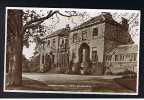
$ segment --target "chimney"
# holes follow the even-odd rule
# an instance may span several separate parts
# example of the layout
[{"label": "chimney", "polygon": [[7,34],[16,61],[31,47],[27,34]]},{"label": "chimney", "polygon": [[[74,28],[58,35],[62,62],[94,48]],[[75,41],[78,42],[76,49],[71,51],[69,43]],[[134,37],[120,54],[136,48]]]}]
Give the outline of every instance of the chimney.
[{"label": "chimney", "polygon": [[107,12],[102,12],[102,14],[105,18],[110,20],[111,18],[112,20],[112,16],[111,13]]},{"label": "chimney", "polygon": [[129,27],[128,20],[122,17],[122,19],[121,24],[123,28],[124,28],[127,32]]},{"label": "chimney", "polygon": [[67,24],[65,29],[69,31],[70,31],[70,28],[69,24]]}]

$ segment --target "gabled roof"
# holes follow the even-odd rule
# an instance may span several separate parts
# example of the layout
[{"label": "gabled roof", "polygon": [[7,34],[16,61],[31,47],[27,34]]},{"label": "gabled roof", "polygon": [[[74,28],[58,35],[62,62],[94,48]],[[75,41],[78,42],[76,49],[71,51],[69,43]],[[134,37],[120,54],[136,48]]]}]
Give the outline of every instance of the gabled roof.
[{"label": "gabled roof", "polygon": [[47,36],[50,37],[60,35],[65,33],[66,29],[64,28],[57,30],[51,34]]},{"label": "gabled roof", "polygon": [[68,36],[69,29],[63,28],[58,30],[57,30],[46,37],[42,39],[44,40],[51,37],[58,36]]},{"label": "gabled roof", "polygon": [[68,31],[69,33],[70,29],[64,28],[57,30],[51,34],[46,37],[47,38],[49,38],[55,36],[68,36]]},{"label": "gabled roof", "polygon": [[115,24],[119,25],[121,24],[117,22],[113,19],[111,14],[109,13],[104,12],[98,16],[96,16],[92,18],[78,26],[74,27],[71,31],[72,31],[86,27],[91,25],[101,23],[107,21],[108,21]]}]

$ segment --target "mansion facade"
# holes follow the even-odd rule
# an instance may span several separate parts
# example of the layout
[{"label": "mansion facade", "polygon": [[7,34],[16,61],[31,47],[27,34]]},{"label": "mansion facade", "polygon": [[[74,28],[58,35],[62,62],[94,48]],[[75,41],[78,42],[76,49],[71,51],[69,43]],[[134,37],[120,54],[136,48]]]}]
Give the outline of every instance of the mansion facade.
[{"label": "mansion facade", "polygon": [[[129,25],[127,19],[123,18],[121,23],[119,23],[115,21],[110,13],[103,12],[98,16],[92,18],[78,26],[71,29],[69,25],[66,25],[66,27],[62,29],[58,30],[51,34],[47,37],[42,40],[46,41],[43,44],[37,45],[37,52],[39,53],[40,57],[40,71],[43,72],[47,72],[45,71],[51,72],[68,73],[83,74],[87,74],[102,75],[107,73],[111,66],[111,72],[113,68],[118,66],[114,64],[108,64],[108,60],[110,63],[112,60],[112,56],[115,56],[115,53],[110,53],[112,52],[116,49],[122,45],[133,45],[133,41],[128,31],[129,27]],[[132,52],[135,62],[136,63],[137,63],[137,49],[134,49],[133,54]],[[125,53],[129,53],[129,51],[125,52],[126,51],[123,51],[123,55],[125,55]],[[129,46],[129,49],[132,49],[133,46]],[[114,71],[119,70],[117,67]],[[125,61],[125,63],[123,66],[128,62]],[[125,69],[125,67],[122,68]],[[127,56],[130,57],[132,56]]]}]

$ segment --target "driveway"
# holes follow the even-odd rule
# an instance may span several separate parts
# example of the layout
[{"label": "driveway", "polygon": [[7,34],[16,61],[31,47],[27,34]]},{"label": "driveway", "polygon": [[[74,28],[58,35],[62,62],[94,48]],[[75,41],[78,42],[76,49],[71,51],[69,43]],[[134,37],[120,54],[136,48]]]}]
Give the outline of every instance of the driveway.
[{"label": "driveway", "polygon": [[85,75],[76,75],[62,74],[53,74],[49,73],[51,74],[47,73],[23,73],[23,77],[29,78],[35,80],[45,82],[45,81],[54,82],[70,82],[77,81],[92,80],[100,80],[98,79],[105,80],[111,80],[116,78],[120,78],[123,76],[113,76],[107,75],[103,76],[99,76]]},{"label": "driveway", "polygon": [[[120,78],[123,76],[112,76],[108,75],[102,76],[82,75],[76,75],[60,74],[42,73],[23,73],[23,81],[24,85],[25,85],[32,88],[33,86],[35,89],[38,88],[38,90],[51,91],[78,91],[78,92],[82,91],[89,92],[87,91],[94,92],[127,92],[136,92],[134,91],[133,91],[116,83],[114,80],[116,78]],[[38,84],[40,85],[37,85]]]}]

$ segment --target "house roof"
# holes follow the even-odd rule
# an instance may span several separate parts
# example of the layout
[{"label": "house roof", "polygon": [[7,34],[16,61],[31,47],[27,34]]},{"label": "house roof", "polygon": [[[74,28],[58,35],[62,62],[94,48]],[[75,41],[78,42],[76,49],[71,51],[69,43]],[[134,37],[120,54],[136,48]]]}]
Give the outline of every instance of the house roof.
[{"label": "house roof", "polygon": [[44,38],[42,39],[44,40],[51,37],[58,36],[67,36],[69,34],[66,34],[70,31],[68,29],[64,28],[57,30]]},{"label": "house roof", "polygon": [[101,12],[103,13],[98,16],[96,16],[83,23],[78,26],[74,27],[71,31],[72,31],[86,27],[94,24],[105,22],[107,21],[108,22],[112,22],[110,23],[116,24],[121,26],[121,24],[117,22],[113,19],[111,14],[106,12]]},{"label": "house roof", "polygon": [[138,45],[134,44],[130,44],[132,45],[120,45],[115,48],[111,51],[105,54],[109,55],[113,55],[123,54],[127,53],[125,54],[130,53],[137,53],[138,51]]},{"label": "house roof", "polygon": [[66,29],[65,31],[65,28],[61,28],[63,29],[56,30],[56,31],[49,35],[47,36],[49,37],[59,35],[65,33]]}]

